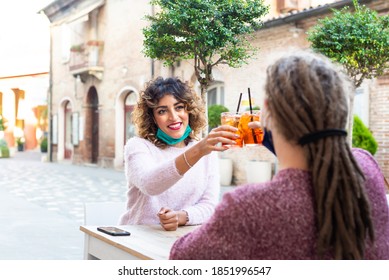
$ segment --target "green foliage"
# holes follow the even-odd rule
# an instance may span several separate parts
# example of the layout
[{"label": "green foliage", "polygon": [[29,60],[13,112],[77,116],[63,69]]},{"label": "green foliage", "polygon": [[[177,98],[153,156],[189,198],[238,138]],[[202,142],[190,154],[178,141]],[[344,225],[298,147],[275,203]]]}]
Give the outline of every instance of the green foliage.
[{"label": "green foliage", "polygon": [[8,146],[7,142],[3,139],[0,139],[0,147],[8,147]]},{"label": "green foliage", "polygon": [[48,138],[46,137],[44,137],[41,142],[40,145],[40,149],[42,153],[46,153],[48,150]]},{"label": "green foliage", "polygon": [[364,149],[368,151],[373,155],[377,152],[378,145],[375,139],[370,131],[364,124],[361,119],[357,116],[354,116],[353,134],[352,139],[352,143],[353,147],[356,147]]},{"label": "green foliage", "polygon": [[221,123],[221,113],[224,112],[228,112],[229,110],[229,109],[222,105],[212,105],[208,107],[208,122],[209,130],[211,130],[213,128],[218,127]]},{"label": "green foliage", "polygon": [[23,137],[17,137],[16,140],[17,145],[23,145],[25,142],[25,138]]},{"label": "green foliage", "polygon": [[6,147],[2,146],[1,148],[0,146],[0,151],[1,153],[0,157],[3,158],[9,158],[10,156],[10,152],[8,147]]},{"label": "green foliage", "polygon": [[1,131],[5,130],[4,121],[2,115],[0,115],[0,131]]},{"label": "green foliage", "polygon": [[[260,110],[260,107],[258,106],[253,106],[252,109],[254,111]],[[246,111],[249,111],[250,110],[249,106],[247,109],[246,107]]]},{"label": "green foliage", "polygon": [[340,10],[333,10],[333,17],[327,17],[318,21],[318,24],[311,29],[308,33],[308,39],[312,44],[313,49],[342,64],[346,69],[348,74],[353,80],[355,86],[359,87],[362,82],[365,78],[369,79],[381,75],[385,69],[389,66],[389,15],[379,16],[376,11],[370,9],[364,6],[360,6],[357,0],[353,0],[355,10],[352,14],[347,6]]},{"label": "green foliage", "polygon": [[0,139],[0,157],[3,158],[8,158],[10,157],[10,153],[7,142],[3,139]]},{"label": "green foliage", "polygon": [[205,94],[205,90],[213,79],[212,68],[219,64],[226,64],[232,67],[239,67],[255,54],[255,50],[250,44],[248,40],[249,35],[262,25],[261,19],[268,11],[268,7],[264,5],[263,0],[220,0],[216,1],[204,0],[152,0],[151,4],[159,6],[157,14],[145,17],[151,24],[143,29],[144,38],[144,54],[153,59],[163,60],[166,65],[170,65],[177,61],[189,59],[194,59],[195,74],[201,86],[203,101]]}]

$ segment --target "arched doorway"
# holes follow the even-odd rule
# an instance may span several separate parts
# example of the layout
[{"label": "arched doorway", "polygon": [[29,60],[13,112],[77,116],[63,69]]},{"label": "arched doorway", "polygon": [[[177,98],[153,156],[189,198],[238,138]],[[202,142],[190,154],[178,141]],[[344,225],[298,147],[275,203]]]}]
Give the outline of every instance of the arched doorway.
[{"label": "arched doorway", "polygon": [[90,87],[87,97],[86,116],[86,137],[85,137],[87,141],[86,146],[87,151],[90,151],[90,163],[97,163],[99,154],[98,149],[99,151],[99,113],[98,106],[99,104],[97,92],[95,87]]},{"label": "arched doorway", "polygon": [[134,87],[126,86],[119,91],[115,103],[115,124],[117,129],[115,129],[115,152],[114,167],[118,169],[122,169],[124,165],[124,157],[123,159],[124,145],[127,140],[135,135],[135,128],[132,123],[132,118],[131,114],[136,104],[139,95],[137,91]]},{"label": "arched doorway", "polygon": [[72,155],[73,148],[72,141],[72,107],[70,102],[66,101],[64,108],[64,141],[65,145],[64,146],[64,159],[71,159]]},{"label": "arched doorway", "polygon": [[125,98],[124,107],[124,135],[124,144],[125,144],[127,140],[134,136],[135,136],[135,127],[133,123],[132,122],[132,115],[131,115],[137,102],[137,97],[135,93],[133,92],[128,92]]}]

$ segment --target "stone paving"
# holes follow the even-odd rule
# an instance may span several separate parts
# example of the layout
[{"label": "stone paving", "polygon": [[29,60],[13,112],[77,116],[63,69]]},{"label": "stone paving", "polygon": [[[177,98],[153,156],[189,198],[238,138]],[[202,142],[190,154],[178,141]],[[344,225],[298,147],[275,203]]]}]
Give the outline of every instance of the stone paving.
[{"label": "stone paving", "polygon": [[44,162],[40,162],[40,153],[32,151],[22,153],[31,155],[24,155],[18,152],[13,159],[2,159],[0,162],[0,188],[4,188],[11,194],[38,205],[50,211],[52,211],[69,218],[81,224],[84,222],[84,203],[92,202],[111,201],[125,201],[126,186],[124,172],[111,169],[104,169],[95,167],[79,166],[68,164],[63,164]]},{"label": "stone paving", "polygon": [[8,159],[0,158],[0,228],[0,259],[83,259],[83,234],[79,230],[79,226],[84,223],[84,203],[110,201],[125,201],[126,186],[124,172],[116,170],[74,165],[70,164],[42,162],[40,151],[16,152],[13,157]]},{"label": "stone paving", "polygon": [[[79,166],[68,163],[53,163],[41,161],[42,154],[38,151],[17,152],[9,159],[0,158],[0,260],[74,260],[83,259],[83,249],[84,235],[79,229],[80,225],[84,224],[84,204],[90,202],[120,201],[125,202],[126,185],[124,172],[112,169],[108,169],[89,166]],[[221,194],[233,187],[222,187]]]}]

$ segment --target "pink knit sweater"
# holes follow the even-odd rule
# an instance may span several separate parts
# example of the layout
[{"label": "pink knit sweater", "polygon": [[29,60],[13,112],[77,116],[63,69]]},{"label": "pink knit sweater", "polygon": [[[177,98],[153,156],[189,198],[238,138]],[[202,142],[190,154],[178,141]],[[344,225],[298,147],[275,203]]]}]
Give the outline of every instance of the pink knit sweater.
[{"label": "pink knit sweater", "polygon": [[212,153],[202,158],[188,171],[182,177],[178,172],[175,165],[175,158],[197,142],[190,142],[187,147],[183,148],[169,147],[166,149],[159,149],[149,141],[138,137],[134,137],[127,141],[125,148],[125,172],[128,186],[127,199],[127,212],[123,214],[120,220],[120,224],[158,224],[159,220],[157,214],[161,207],[168,207],[174,210],[187,210],[189,218],[188,225],[200,224],[207,220],[214,212],[215,207],[218,201],[220,192],[219,169],[216,153]]},{"label": "pink knit sweater", "polygon": [[[315,245],[317,240],[310,173],[296,169],[286,169],[279,172],[270,182],[259,184],[254,184],[238,187],[235,191],[225,194],[211,219],[199,228],[176,241],[172,248],[170,256],[171,259],[317,259],[318,257],[315,253]],[[385,187],[382,174],[374,158],[364,150],[354,148],[353,152],[366,176],[366,190],[371,203],[374,229],[376,240],[373,246],[368,241],[365,255],[365,259],[389,259],[389,224],[388,207],[385,194]]]}]

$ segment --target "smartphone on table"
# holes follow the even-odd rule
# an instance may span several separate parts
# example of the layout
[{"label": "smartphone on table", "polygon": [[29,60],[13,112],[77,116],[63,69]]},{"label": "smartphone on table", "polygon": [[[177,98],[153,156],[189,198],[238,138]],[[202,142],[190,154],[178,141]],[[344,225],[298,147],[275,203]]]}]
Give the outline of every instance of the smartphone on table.
[{"label": "smartphone on table", "polygon": [[130,232],[120,229],[116,227],[98,227],[97,230],[110,235],[115,236],[129,236],[130,234]]}]

